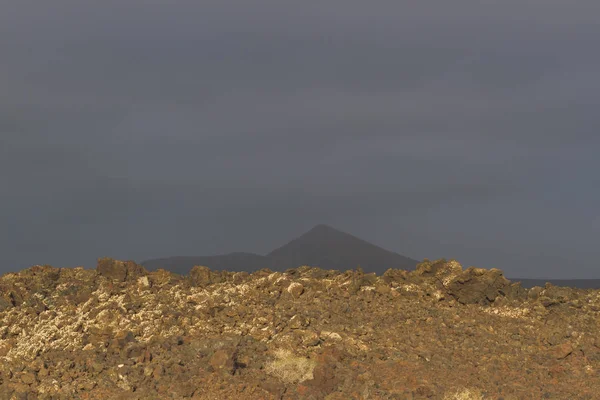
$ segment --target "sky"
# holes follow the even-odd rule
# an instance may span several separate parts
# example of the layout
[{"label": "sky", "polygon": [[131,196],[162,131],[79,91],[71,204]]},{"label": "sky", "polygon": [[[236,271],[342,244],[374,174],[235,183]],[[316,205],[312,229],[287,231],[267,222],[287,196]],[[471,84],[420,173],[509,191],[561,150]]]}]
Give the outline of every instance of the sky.
[{"label": "sky", "polygon": [[322,222],[414,259],[456,258],[464,267],[501,268],[509,278],[600,278],[600,173],[600,54],[597,50],[599,4],[598,0],[377,1],[334,0],[289,2],[271,0],[215,1],[104,0],[100,2],[11,0],[0,3],[0,236],[0,272],[20,270],[35,264],[94,267],[97,257],[142,260],[177,255],[211,255],[243,250],[264,254]]}]

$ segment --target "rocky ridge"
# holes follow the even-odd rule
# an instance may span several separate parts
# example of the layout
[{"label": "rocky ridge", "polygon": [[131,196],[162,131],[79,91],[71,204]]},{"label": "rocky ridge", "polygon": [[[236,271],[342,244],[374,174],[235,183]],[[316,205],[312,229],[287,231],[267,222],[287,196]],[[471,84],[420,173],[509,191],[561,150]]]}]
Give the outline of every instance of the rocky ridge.
[{"label": "rocky ridge", "polygon": [[359,269],[344,272],[305,267],[276,272],[266,269],[252,273],[216,271],[197,265],[186,277],[163,270],[149,272],[135,263],[100,258],[96,270],[36,266],[0,277],[0,400],[9,399],[496,399],[597,399],[600,392],[600,339],[596,339],[600,326],[600,291],[549,286],[526,289],[506,279],[499,269],[465,268],[455,261],[422,261],[413,272],[391,269],[382,275],[366,274]]}]

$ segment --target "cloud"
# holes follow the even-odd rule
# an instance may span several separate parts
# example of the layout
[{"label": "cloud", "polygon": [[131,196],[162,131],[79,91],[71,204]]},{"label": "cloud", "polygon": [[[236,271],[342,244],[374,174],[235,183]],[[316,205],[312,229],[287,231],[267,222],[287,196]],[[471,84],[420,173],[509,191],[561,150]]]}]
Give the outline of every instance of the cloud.
[{"label": "cloud", "polygon": [[490,2],[459,1],[405,5],[395,2],[332,1],[290,4],[268,0],[237,1],[104,1],[95,3],[61,0],[46,4],[26,0],[0,6],[0,87],[0,193],[3,199],[0,222],[11,229],[2,238],[12,250],[0,256],[0,264],[23,267],[31,263],[91,264],[97,256],[110,255],[142,259],[173,254],[207,254],[232,250],[264,251],[319,222],[329,223],[416,258],[449,253],[488,266],[504,267],[530,276],[549,270],[559,275],[566,252],[579,266],[572,273],[592,274],[584,258],[596,257],[588,238],[597,237],[598,226],[591,223],[598,194],[597,120],[600,56],[594,51],[599,5],[594,1],[565,2],[542,0]]}]

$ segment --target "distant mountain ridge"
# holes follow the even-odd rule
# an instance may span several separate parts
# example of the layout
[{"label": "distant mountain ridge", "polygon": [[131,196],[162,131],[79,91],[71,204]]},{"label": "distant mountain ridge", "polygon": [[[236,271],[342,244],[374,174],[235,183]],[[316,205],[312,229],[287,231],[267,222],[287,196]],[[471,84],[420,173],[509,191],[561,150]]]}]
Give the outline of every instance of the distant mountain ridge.
[{"label": "distant mountain ridge", "polygon": [[387,250],[347,233],[342,232],[327,225],[321,224],[316,226],[309,231],[285,245],[273,251],[266,256],[272,259],[279,265],[285,268],[292,268],[302,265],[319,266],[323,265],[325,269],[345,270],[354,268],[360,265],[365,271],[382,273],[391,268],[412,269],[420,262],[410,258]]},{"label": "distant mountain ridge", "polygon": [[202,265],[217,270],[242,271],[252,272],[264,268],[280,271],[305,265],[319,267],[325,269],[345,270],[355,268],[359,266],[366,271],[381,274],[390,268],[413,270],[419,261],[382,248],[352,235],[323,224],[319,224],[307,232],[265,255],[251,253],[237,252],[222,255],[208,256],[179,256],[147,260],[140,263],[150,271],[162,268],[180,274],[187,274],[194,265]]},{"label": "distant mountain ridge", "polygon": [[[192,267],[198,265],[206,266],[214,270],[226,270],[236,272],[244,271],[251,272],[266,268],[276,271],[282,271],[304,265],[315,266],[325,269],[346,270],[361,266],[365,272],[374,272],[380,275],[390,268],[413,270],[419,261],[382,248],[350,234],[343,232],[324,224],[319,224],[307,232],[265,255],[245,252],[235,252],[223,255],[205,256],[178,256],[147,260],[140,263],[146,268],[151,271],[161,268],[183,275],[188,274]],[[556,286],[573,287],[584,289],[600,289],[600,279],[523,279],[506,277],[514,282],[521,282],[522,286],[526,288],[537,286],[543,286],[548,282]]]}]

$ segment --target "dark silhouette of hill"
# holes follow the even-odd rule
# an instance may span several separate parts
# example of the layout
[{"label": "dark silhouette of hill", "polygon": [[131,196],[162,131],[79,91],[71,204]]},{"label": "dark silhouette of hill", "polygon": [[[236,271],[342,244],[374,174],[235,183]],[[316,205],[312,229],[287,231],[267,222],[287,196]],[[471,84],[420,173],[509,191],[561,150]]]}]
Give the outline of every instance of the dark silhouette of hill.
[{"label": "dark silhouette of hill", "polygon": [[277,265],[286,268],[293,268],[303,265],[317,266],[326,269],[345,270],[355,268],[359,266],[366,272],[375,272],[382,275],[388,268],[413,270],[419,261],[404,256],[387,250],[372,244],[352,235],[338,230],[326,225],[321,224],[316,226],[301,236],[268,254],[270,258],[274,259]]},{"label": "dark silhouette of hill", "polygon": [[315,266],[324,269],[349,270],[361,266],[365,272],[374,272],[381,274],[390,268],[405,269],[410,270],[414,269],[418,261],[384,249],[349,234],[345,233],[326,225],[321,224],[283,246],[274,250],[266,256],[250,253],[235,252],[230,254],[211,256],[180,256],[148,260],[140,263],[150,271],[162,268],[180,274],[187,274],[194,265],[203,265],[215,270],[244,271],[251,272],[264,268],[269,268],[275,271],[280,271],[305,265]]},{"label": "dark silhouette of hill", "polygon": [[[420,262],[377,246],[350,234],[343,232],[322,223],[297,238],[265,255],[243,252],[236,252],[222,255],[206,256],[179,256],[148,260],[140,263],[151,272],[161,268],[186,276],[194,265],[208,266],[211,270],[226,270],[234,272],[245,271],[250,273],[264,268],[268,268],[274,271],[282,271],[304,265],[315,266],[324,269],[331,269],[343,271],[361,266],[366,273],[375,272],[380,275],[390,268],[412,270]],[[544,287],[547,281],[556,286],[570,287],[585,289],[600,289],[600,279],[529,279],[509,278],[514,282],[521,282],[522,286],[526,288],[537,286]]]}]

